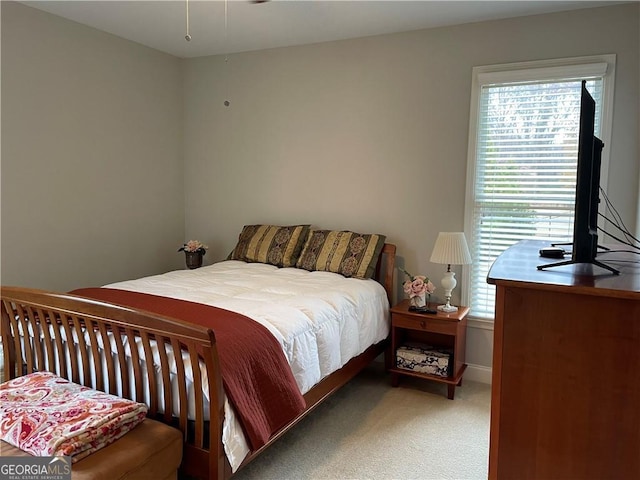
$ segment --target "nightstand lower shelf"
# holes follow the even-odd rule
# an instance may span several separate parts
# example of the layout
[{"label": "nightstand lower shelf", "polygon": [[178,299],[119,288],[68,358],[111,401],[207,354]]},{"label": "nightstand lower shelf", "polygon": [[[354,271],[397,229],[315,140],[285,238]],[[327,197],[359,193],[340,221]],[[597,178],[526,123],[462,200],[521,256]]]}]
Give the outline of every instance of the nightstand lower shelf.
[{"label": "nightstand lower shelf", "polygon": [[463,374],[468,364],[463,364],[455,376],[449,377],[445,377],[436,375],[432,375],[394,367],[387,369],[391,374],[391,384],[394,388],[398,386],[400,376],[407,376],[424,379],[446,384],[448,385],[448,399],[454,399],[455,389],[456,386],[461,386]]}]

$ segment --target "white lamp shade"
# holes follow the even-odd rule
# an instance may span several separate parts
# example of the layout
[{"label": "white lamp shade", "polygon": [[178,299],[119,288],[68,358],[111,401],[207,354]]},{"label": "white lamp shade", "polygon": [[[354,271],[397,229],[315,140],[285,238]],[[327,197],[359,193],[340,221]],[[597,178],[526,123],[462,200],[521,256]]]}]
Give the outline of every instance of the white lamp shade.
[{"label": "white lamp shade", "polygon": [[435,243],[430,260],[433,263],[453,265],[462,265],[472,263],[471,255],[463,232],[440,232]]}]

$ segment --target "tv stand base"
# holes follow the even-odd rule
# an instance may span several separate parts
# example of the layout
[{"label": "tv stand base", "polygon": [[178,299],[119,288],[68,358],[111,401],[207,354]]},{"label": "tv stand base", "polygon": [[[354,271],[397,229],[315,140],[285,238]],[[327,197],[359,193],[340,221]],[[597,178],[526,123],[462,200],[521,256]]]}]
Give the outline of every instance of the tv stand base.
[{"label": "tv stand base", "polygon": [[597,260],[593,259],[588,261],[579,261],[569,260],[550,264],[538,265],[537,268],[538,270],[542,270],[555,267],[567,265],[578,264],[592,264],[600,267],[605,269],[609,271],[615,275],[619,275],[620,273],[618,270]]}]

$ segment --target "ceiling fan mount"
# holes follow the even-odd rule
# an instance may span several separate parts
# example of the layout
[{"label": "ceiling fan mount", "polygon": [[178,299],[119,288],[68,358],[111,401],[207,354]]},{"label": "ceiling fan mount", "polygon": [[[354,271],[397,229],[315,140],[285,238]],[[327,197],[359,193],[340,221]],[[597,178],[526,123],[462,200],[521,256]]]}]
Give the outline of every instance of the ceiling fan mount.
[{"label": "ceiling fan mount", "polygon": [[[186,10],[186,32],[185,37],[184,37],[187,42],[190,42],[192,38],[189,32],[189,0],[185,0]],[[266,3],[270,1],[271,0],[247,0],[250,2],[248,3],[257,4]],[[225,0],[225,27],[226,25],[226,11],[227,5]]]}]

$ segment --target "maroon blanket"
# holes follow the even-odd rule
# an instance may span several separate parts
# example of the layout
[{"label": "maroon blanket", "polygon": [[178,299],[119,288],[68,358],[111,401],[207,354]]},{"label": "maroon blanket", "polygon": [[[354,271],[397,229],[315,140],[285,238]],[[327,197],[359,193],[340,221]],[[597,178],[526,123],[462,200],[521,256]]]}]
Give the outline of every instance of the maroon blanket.
[{"label": "maroon blanket", "polygon": [[298,388],[281,346],[266,328],[244,315],[208,305],[154,295],[107,288],[83,288],[70,293],[155,313],[211,328],[215,333],[224,388],[231,403],[236,411],[253,450],[260,448],[276,432],[304,410],[305,402]]}]

